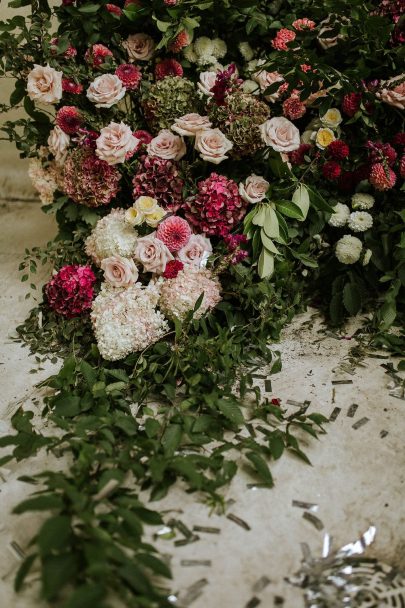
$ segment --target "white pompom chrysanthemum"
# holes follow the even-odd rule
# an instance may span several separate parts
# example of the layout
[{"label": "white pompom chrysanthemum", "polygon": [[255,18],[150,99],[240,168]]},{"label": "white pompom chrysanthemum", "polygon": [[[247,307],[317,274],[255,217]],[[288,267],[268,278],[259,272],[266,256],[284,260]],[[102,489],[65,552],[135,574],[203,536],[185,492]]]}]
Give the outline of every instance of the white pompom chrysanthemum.
[{"label": "white pompom chrysanthemum", "polygon": [[252,60],[254,56],[254,52],[249,43],[250,42],[240,42],[238,47],[240,52],[242,56],[245,61],[250,61]]},{"label": "white pompom chrysanthemum", "polygon": [[355,211],[350,214],[348,221],[348,227],[354,232],[363,232],[371,228],[373,224],[373,218],[368,212],[364,211]]},{"label": "white pompom chrysanthemum", "polygon": [[212,42],[213,47],[212,54],[219,59],[224,58],[227,52],[227,47],[226,42],[219,38],[216,38],[212,40]]},{"label": "white pompom chrysanthemum", "polygon": [[93,302],[91,317],[95,335],[100,353],[104,359],[111,361],[122,359],[131,353],[143,350],[160,339],[168,330],[168,324],[162,313],[155,308],[159,297],[159,286],[155,283],[150,283],[145,289],[138,283],[127,289],[123,290],[103,286],[101,292]]},{"label": "white pompom chrysanthemum", "polygon": [[186,59],[191,63],[196,63],[198,59],[198,57],[194,49],[194,46],[192,43],[183,49],[183,54],[185,58]]},{"label": "white pompom chrysanthemum", "polygon": [[356,193],[351,197],[351,202],[353,209],[368,210],[372,208],[376,199],[372,195],[365,193]]},{"label": "white pompom chrysanthemum", "polygon": [[345,235],[337,242],[336,247],[335,253],[338,260],[343,264],[352,264],[356,263],[359,259],[361,254],[362,248],[362,243],[360,239],[351,235]]},{"label": "white pompom chrysanthemum", "polygon": [[194,52],[199,56],[206,56],[214,54],[214,46],[213,42],[209,37],[204,36],[196,39],[194,43]]},{"label": "white pompom chrysanthemum", "polygon": [[366,249],[362,260],[362,265],[365,266],[369,263],[372,256],[372,252],[370,249]]},{"label": "white pompom chrysanthemum", "polygon": [[328,221],[328,224],[333,227],[338,228],[345,226],[347,222],[350,215],[350,210],[348,206],[342,203],[337,203],[334,208],[334,212]]},{"label": "white pompom chrysanthemum", "polygon": [[99,220],[85,243],[85,250],[87,255],[92,258],[95,264],[99,265],[103,259],[117,255],[124,257],[132,257],[136,246],[137,238],[137,232],[125,220],[125,211],[121,209],[113,209],[110,214]]}]

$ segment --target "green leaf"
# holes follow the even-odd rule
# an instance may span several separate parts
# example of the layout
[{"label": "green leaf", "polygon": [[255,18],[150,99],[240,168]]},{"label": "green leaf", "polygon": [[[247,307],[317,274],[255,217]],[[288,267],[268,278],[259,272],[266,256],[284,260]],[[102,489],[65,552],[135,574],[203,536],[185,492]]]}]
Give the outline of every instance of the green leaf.
[{"label": "green leaf", "polygon": [[162,443],[164,450],[166,456],[172,456],[179,446],[181,441],[183,431],[181,426],[177,424],[169,424],[164,433],[162,439]]},{"label": "green leaf", "polygon": [[278,434],[272,434],[269,439],[269,447],[272,455],[274,459],[279,459],[283,453],[284,451],[284,441],[282,436]]},{"label": "green leaf", "polygon": [[75,395],[70,395],[66,393],[62,393],[61,395],[57,397],[54,401],[54,412],[57,416],[66,417],[73,417],[80,413],[80,397]]},{"label": "green leaf", "polygon": [[223,399],[219,399],[217,403],[218,408],[225,417],[235,424],[239,426],[244,423],[244,417],[242,412],[238,405],[234,402]]},{"label": "green leaf", "polygon": [[137,554],[137,560],[144,566],[145,566],[151,570],[156,574],[168,578],[172,578],[171,571],[165,563],[154,556],[150,554],[142,553]]},{"label": "green leaf", "polygon": [[347,283],[344,288],[343,293],[343,303],[347,311],[352,315],[356,315],[360,310],[362,305],[361,292],[358,286],[354,283]]},{"label": "green leaf", "polygon": [[318,210],[327,212],[332,214],[334,208],[327,203],[320,193],[314,190],[308,186],[306,186],[309,193],[311,202],[313,206]]},{"label": "green leaf", "polygon": [[82,360],[80,364],[80,370],[82,374],[85,379],[88,386],[91,390],[97,379],[97,373],[95,369],[88,363],[84,360]]},{"label": "green leaf", "polygon": [[20,514],[24,513],[28,511],[41,511],[45,510],[58,509],[62,508],[63,504],[62,500],[59,496],[53,495],[42,495],[31,498],[24,501],[16,506],[13,510],[13,514]]},{"label": "green leaf", "polygon": [[100,6],[99,4],[86,4],[79,7],[78,10],[81,13],[87,14],[91,14],[95,13],[99,10]]},{"label": "green leaf", "polygon": [[63,604],[63,608],[96,608],[103,608],[104,604],[103,600],[106,598],[106,590],[101,584],[88,583],[78,587],[69,598],[66,603]]},{"label": "green leaf", "polygon": [[53,550],[59,550],[65,547],[72,535],[71,522],[70,517],[59,515],[51,518],[45,521],[40,530],[38,537],[38,544],[43,555],[49,553]]},{"label": "green leaf", "polygon": [[78,569],[77,554],[66,553],[68,554],[56,555],[49,555],[44,558],[42,562],[42,588],[45,599],[52,601],[56,599],[63,587],[69,583],[76,574]]},{"label": "green leaf", "polygon": [[26,558],[22,563],[17,572],[14,582],[14,588],[16,592],[20,591],[26,577],[29,573],[37,557],[37,553],[33,553]]},{"label": "green leaf", "polygon": [[274,258],[273,254],[269,252],[266,248],[262,248],[258,263],[258,271],[260,278],[264,278],[268,277],[272,275],[274,270]]},{"label": "green leaf", "polygon": [[273,238],[277,239],[280,233],[279,224],[278,218],[276,212],[270,205],[265,207],[265,218],[263,226],[265,232],[269,238]]},{"label": "green leaf", "polygon": [[277,210],[286,216],[295,219],[302,221],[304,219],[303,213],[301,209],[298,205],[293,202],[283,201],[276,204]]},{"label": "green leaf", "polygon": [[151,438],[156,437],[160,429],[160,423],[156,420],[151,418],[147,418],[145,422],[145,431],[148,437]]},{"label": "green leaf", "polygon": [[310,202],[308,191],[305,185],[300,184],[295,191],[292,198],[292,202],[300,208],[302,213],[302,217],[300,221],[302,221],[306,219],[309,210],[309,206]]},{"label": "green leaf", "polygon": [[264,226],[265,221],[266,217],[266,207],[262,205],[261,205],[259,206],[258,206],[254,215],[252,219],[252,224],[259,226]]},{"label": "green leaf", "polygon": [[250,452],[245,455],[252,463],[255,469],[259,476],[265,483],[271,486],[275,485],[274,484],[273,479],[270,471],[268,465],[261,455],[256,452]]},{"label": "green leaf", "polygon": [[270,252],[275,255],[280,255],[280,253],[276,246],[275,246],[273,242],[266,234],[264,230],[265,229],[261,229],[261,238],[263,246]]}]

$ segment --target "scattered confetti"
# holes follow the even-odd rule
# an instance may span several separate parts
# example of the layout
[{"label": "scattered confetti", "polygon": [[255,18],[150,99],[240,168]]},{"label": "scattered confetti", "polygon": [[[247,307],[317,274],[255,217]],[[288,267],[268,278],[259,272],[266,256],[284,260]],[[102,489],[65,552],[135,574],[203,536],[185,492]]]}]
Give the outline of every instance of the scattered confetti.
[{"label": "scattered confetti", "polygon": [[188,560],[181,560],[180,565],[185,567],[196,566],[211,566],[213,561],[209,560],[190,559]]},{"label": "scattered confetti", "polygon": [[154,534],[155,538],[161,538],[165,540],[170,540],[176,536],[175,532],[172,527],[167,526],[165,526],[160,529]]},{"label": "scattered confetti", "polygon": [[247,483],[246,486],[249,490],[253,490],[254,491],[260,489],[269,489],[273,487],[273,485],[272,484],[260,483]]},{"label": "scattered confetti", "polygon": [[226,517],[241,527],[247,530],[251,530],[251,528],[248,523],[243,520],[235,515],[231,513],[226,516]]},{"label": "scattered confetti", "polygon": [[388,431],[384,430],[381,430],[380,434],[380,438],[384,438],[388,435]]},{"label": "scattered confetti", "polygon": [[179,596],[180,603],[182,607],[186,608],[192,604],[196,599],[202,595],[203,589],[208,583],[208,579],[202,578],[204,579],[200,579],[187,588],[186,591]]},{"label": "scattered confetti", "polygon": [[220,529],[215,527],[211,527],[194,525],[193,527],[193,531],[196,532],[201,532],[213,534],[218,534],[220,533]]},{"label": "scattered confetti", "polygon": [[341,411],[341,408],[339,407],[335,407],[332,412],[329,419],[330,422],[334,422],[337,418],[339,415]]},{"label": "scattered confetti", "polygon": [[358,405],[354,403],[349,408],[347,412],[347,417],[353,418],[359,406]]},{"label": "scattered confetti", "polygon": [[271,582],[271,581],[266,575],[262,575],[256,582],[252,587],[252,591],[255,593],[259,593],[265,589]]},{"label": "scattered confetti", "polygon": [[332,381],[332,385],[340,385],[349,384],[353,384],[353,380],[349,380],[349,379],[347,380],[334,380]]},{"label": "scattered confetti", "polygon": [[320,531],[320,530],[324,529],[324,525],[322,521],[316,516],[313,513],[305,511],[303,514],[303,518],[310,522],[316,529]]},{"label": "scattered confetti", "polygon": [[289,405],[291,405],[297,407],[303,407],[305,403],[305,400],[304,402],[300,402],[293,400],[289,399],[285,402]]},{"label": "scattered confetti", "polygon": [[24,551],[19,544],[15,541],[11,541],[9,545],[14,555],[20,560],[24,560],[26,556],[25,552]]},{"label": "scattered confetti", "polygon": [[191,535],[193,536],[189,537],[175,541],[174,544],[176,546],[184,546],[188,544],[190,544],[199,540],[200,540],[200,537],[197,535]]},{"label": "scattered confetti", "polygon": [[315,503],[306,502],[297,500],[292,500],[292,506],[303,509],[313,512],[317,512],[319,508],[319,506]]},{"label": "scattered confetti", "polygon": [[261,600],[255,596],[251,598],[245,606],[245,608],[255,608],[261,604]]},{"label": "scattered confetti", "polygon": [[264,383],[265,388],[265,392],[270,393],[272,392],[272,384],[271,380],[266,379]]},{"label": "scattered confetti", "polygon": [[276,607],[283,606],[285,601],[283,597],[279,596],[275,596],[274,599],[274,606]]},{"label": "scattered confetti", "polygon": [[369,422],[369,418],[365,417],[363,417],[354,423],[352,426],[353,429],[356,430],[363,426]]}]

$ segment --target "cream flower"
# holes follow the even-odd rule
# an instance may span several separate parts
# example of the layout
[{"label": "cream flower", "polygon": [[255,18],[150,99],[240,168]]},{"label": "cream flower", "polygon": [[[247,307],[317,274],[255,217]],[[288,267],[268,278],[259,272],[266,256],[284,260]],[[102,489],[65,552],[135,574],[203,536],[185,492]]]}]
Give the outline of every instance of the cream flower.
[{"label": "cream flower", "polygon": [[299,148],[300,142],[300,134],[298,128],[289,120],[283,117],[275,117],[268,120],[260,126],[260,130],[263,141],[266,145],[271,147],[276,151],[285,153],[293,151]]},{"label": "cream flower", "polygon": [[127,51],[129,59],[132,61],[140,60],[147,61],[152,58],[155,48],[155,44],[152,38],[148,34],[142,33],[136,33],[128,36],[127,40],[122,44]]},{"label": "cream flower", "polygon": [[357,262],[360,258],[361,253],[362,249],[362,243],[360,239],[351,235],[345,235],[337,242],[336,247],[335,253],[337,258],[341,263],[346,264],[353,264]]},{"label": "cream flower", "polygon": [[174,259],[172,254],[164,243],[155,237],[155,233],[139,238],[136,246],[134,255],[135,259],[142,263],[145,272],[150,272],[158,274],[162,274],[166,267],[167,262]]},{"label": "cream flower", "polygon": [[54,155],[56,162],[60,164],[62,163],[66,157],[67,152],[70,142],[70,138],[59,126],[55,126],[53,130],[51,131],[47,141],[50,152]]},{"label": "cream flower", "polygon": [[212,124],[207,116],[202,116],[197,113],[190,113],[176,119],[175,122],[172,126],[171,129],[180,135],[185,136],[195,136],[198,131],[209,129],[212,125]]},{"label": "cream flower", "polygon": [[387,104],[397,108],[401,110],[405,110],[405,74],[402,74],[383,83],[381,89],[376,93],[377,97]]},{"label": "cream flower", "polygon": [[373,224],[373,220],[372,215],[365,211],[356,211],[351,213],[348,222],[348,227],[354,232],[363,232],[371,228]]},{"label": "cream flower", "polygon": [[143,213],[136,208],[135,207],[131,207],[125,211],[125,222],[131,226],[133,227],[142,224],[145,219],[145,217]]},{"label": "cream flower", "polygon": [[252,174],[246,180],[244,184],[242,183],[239,184],[239,193],[242,199],[249,203],[253,204],[257,203],[261,201],[266,197],[266,193],[270,185],[268,181],[263,178],[263,177]]},{"label": "cream flower", "polygon": [[353,209],[368,210],[372,208],[376,199],[370,194],[364,193],[359,192],[354,194],[351,199],[351,202]]},{"label": "cream flower", "polygon": [[321,128],[316,132],[315,137],[316,145],[321,149],[325,149],[335,140],[335,136],[333,132],[330,128],[324,127],[326,128]]},{"label": "cream flower", "polygon": [[159,206],[152,212],[147,214],[145,214],[145,220],[148,226],[152,227],[156,227],[161,221],[165,216],[167,213],[164,209]]},{"label": "cream flower", "polygon": [[342,203],[338,203],[333,207],[334,212],[328,221],[328,224],[333,227],[338,228],[345,226],[347,222],[350,215],[350,210],[348,206]]},{"label": "cream flower", "polygon": [[228,158],[227,153],[233,148],[233,143],[229,140],[226,137],[219,129],[207,129],[203,131],[200,131],[196,134],[195,147],[200,153],[200,157],[205,161],[217,164]]},{"label": "cream flower", "polygon": [[214,55],[214,45],[212,40],[205,36],[203,36],[196,39],[194,43],[194,50],[197,56],[203,56]]},{"label": "cream flower", "polygon": [[141,213],[146,214],[150,214],[155,212],[158,206],[158,202],[155,198],[148,196],[141,196],[134,202],[134,207]]},{"label": "cream flower", "polygon": [[338,127],[342,120],[342,116],[340,112],[337,108],[329,108],[324,115],[320,117],[322,124],[327,127],[334,128]]},{"label": "cream flower", "polygon": [[[279,82],[282,83],[284,79],[277,71],[271,72],[266,71],[265,69],[261,69],[252,75],[252,79],[259,84],[261,91],[263,92],[269,87],[275,83]],[[265,99],[273,103],[277,101],[280,96],[279,89],[268,95],[265,95]],[[258,62],[258,65],[265,62]]]},{"label": "cream flower", "polygon": [[372,256],[372,250],[368,249],[366,249],[363,256],[362,265],[365,266],[369,263]]},{"label": "cream flower", "polygon": [[199,81],[197,84],[198,89],[205,95],[209,96],[213,96],[213,93],[210,91],[215,84],[217,75],[217,72],[213,71],[205,71],[200,73],[199,77]]},{"label": "cream flower", "polygon": [[48,65],[42,66],[34,64],[34,67],[28,75],[27,84],[27,92],[31,100],[49,104],[54,104],[60,101],[63,93],[62,88],[62,83],[63,71],[57,71]]},{"label": "cream flower", "polygon": [[94,103],[96,107],[102,107],[109,108],[123,98],[126,92],[126,90],[118,76],[110,74],[102,74],[95,79],[90,85],[87,91],[87,96],[90,101]]},{"label": "cream flower", "polygon": [[254,56],[254,52],[250,45],[248,41],[243,41],[239,43],[238,47],[240,52],[242,56],[245,61],[250,61],[252,60]]},{"label": "cream flower", "polygon": [[165,160],[172,160],[179,161],[186,153],[186,146],[184,140],[177,135],[174,135],[168,128],[160,131],[158,135],[154,138],[151,141],[147,146],[147,151],[150,156],[158,157]]},{"label": "cream flower", "polygon": [[138,270],[133,260],[131,259],[116,255],[102,260],[100,265],[104,273],[105,280],[112,285],[116,287],[128,287],[134,284],[138,278]]},{"label": "cream flower", "polygon": [[212,252],[212,246],[210,240],[206,237],[202,235],[197,235],[193,234],[186,245],[178,251],[176,257],[185,264],[190,264],[199,268],[205,260]]},{"label": "cream flower", "polygon": [[96,155],[102,160],[106,161],[109,165],[113,165],[125,162],[126,158],[137,148],[140,142],[132,133],[131,128],[122,122],[120,123],[111,122],[109,125],[101,129],[100,134],[96,141]]}]

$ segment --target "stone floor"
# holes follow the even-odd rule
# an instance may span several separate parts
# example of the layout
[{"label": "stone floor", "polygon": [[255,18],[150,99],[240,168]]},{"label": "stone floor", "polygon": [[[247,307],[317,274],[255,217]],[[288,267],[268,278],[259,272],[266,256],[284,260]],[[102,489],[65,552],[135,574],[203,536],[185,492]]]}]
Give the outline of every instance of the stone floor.
[{"label": "stone floor", "polygon": [[[200,541],[181,547],[175,547],[172,540],[157,540],[159,549],[170,558],[174,574],[173,594],[184,598],[185,590],[200,580],[202,594],[192,602],[192,608],[245,608],[254,595],[266,607],[279,606],[298,608],[304,605],[301,592],[283,580],[298,569],[301,557],[300,542],[308,542],[315,553],[320,554],[324,531],[330,532],[339,546],[355,539],[372,524],[377,527],[377,537],[368,554],[394,566],[405,569],[405,528],[404,497],[405,453],[403,448],[405,401],[390,395],[389,379],[381,365],[384,360],[366,357],[360,366],[351,369],[347,357],[356,340],[350,338],[358,324],[354,323],[341,336],[326,332],[319,319],[313,321],[310,312],[296,320],[285,332],[280,347],[284,369],[272,379],[273,394],[284,402],[311,400],[311,411],[321,412],[328,418],[334,410],[338,417],[327,426],[328,433],[318,441],[309,441],[306,451],[314,466],[306,465],[290,457],[284,457],[271,468],[277,484],[274,489],[248,489],[246,485],[250,480],[241,472],[226,491],[226,499],[235,501],[228,510],[249,524],[251,530],[245,530],[224,516],[210,515],[208,507],[195,496],[185,495],[180,488],[174,490],[160,507],[167,509],[182,509],[177,516],[191,529],[194,525],[220,528],[220,534],[200,533]],[[49,368],[34,374],[29,371],[38,366],[27,350],[9,340],[15,326],[23,320],[31,305],[25,298],[27,283],[20,284],[17,269],[26,247],[43,244],[52,237],[54,226],[52,219],[40,213],[39,205],[31,203],[7,203],[0,207],[2,231],[0,246],[1,274],[0,380],[2,389],[0,400],[0,435],[7,432],[11,415],[20,402],[28,401],[32,397],[34,384],[49,373]],[[0,528],[0,606],[6,608],[42,608],[34,576],[23,594],[15,597],[12,588],[13,577],[20,559],[10,544],[15,540],[23,550],[39,521],[30,514],[20,518],[10,515],[11,508],[29,493],[29,487],[16,480],[19,476],[48,463],[43,455],[32,461],[8,465],[0,471],[0,505],[2,516]],[[323,522],[324,530],[317,530],[311,522],[303,518],[304,511],[292,504],[293,499],[318,505],[316,516]],[[254,591],[253,586],[264,575],[271,581],[262,591]],[[193,565],[193,559],[208,560],[209,565]],[[337,379],[347,383],[332,384]]]}]

